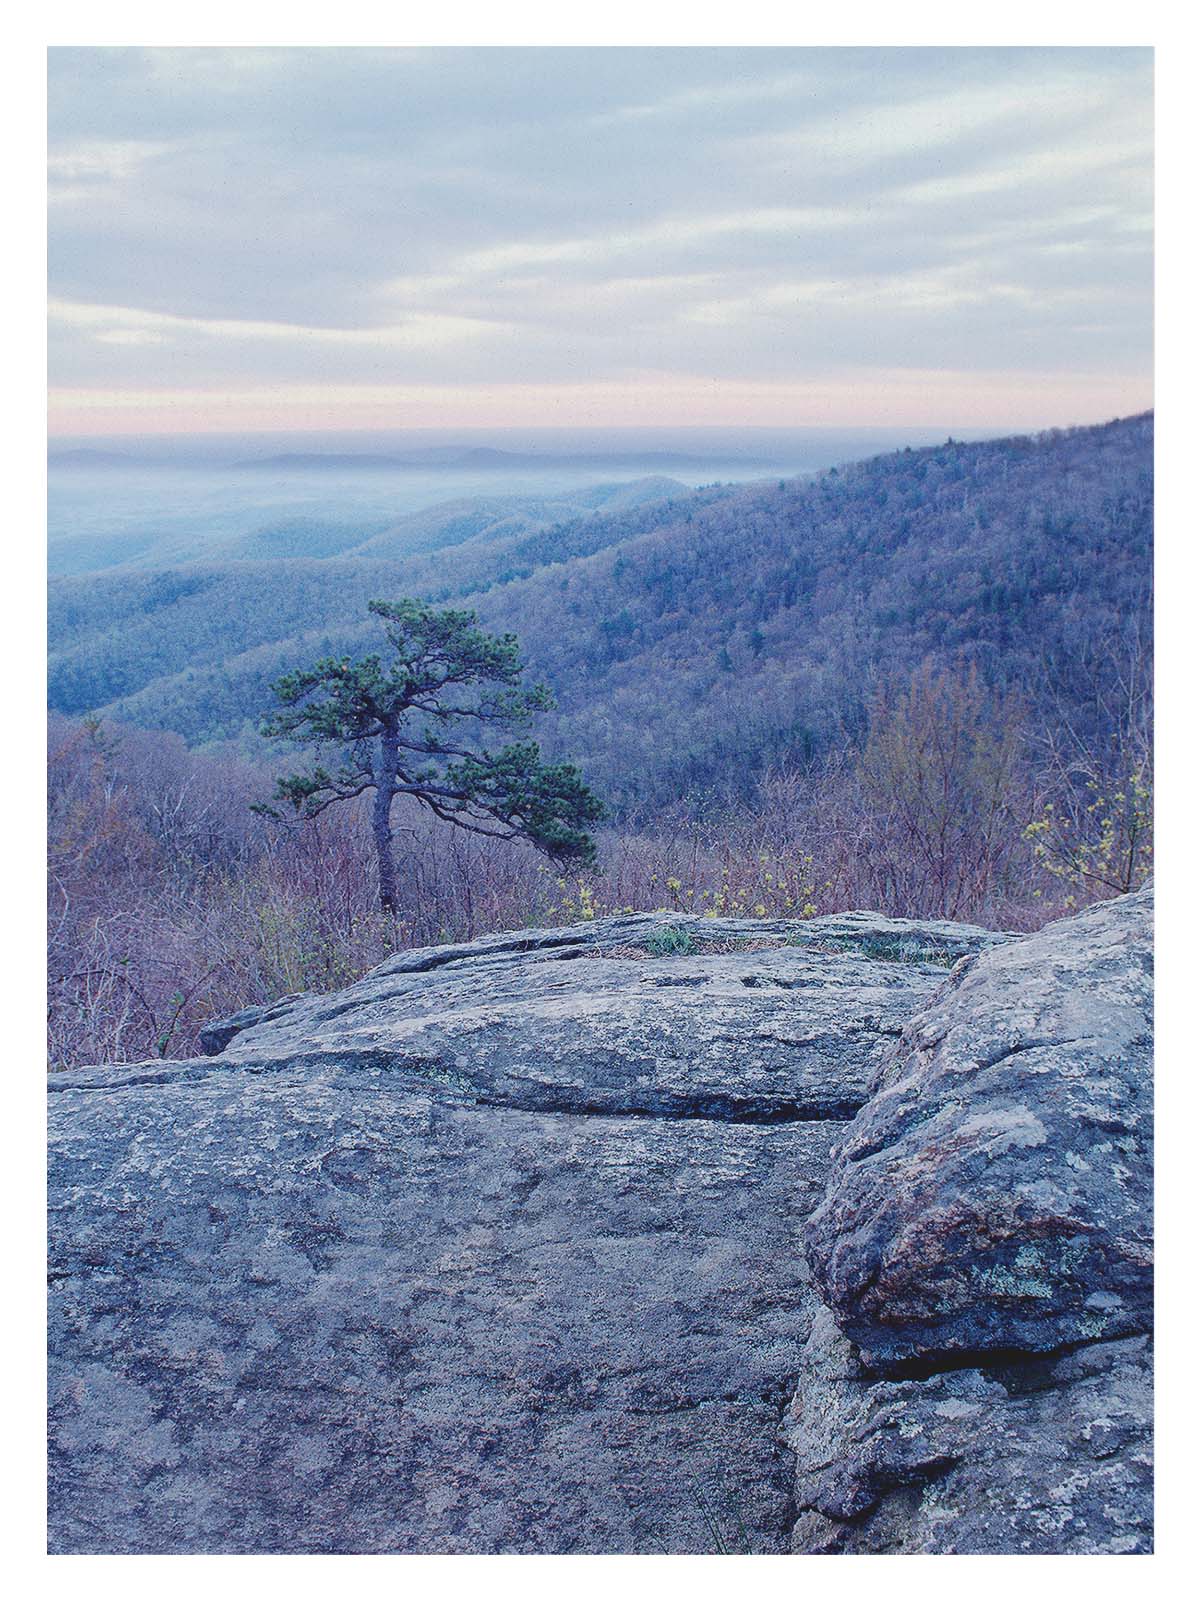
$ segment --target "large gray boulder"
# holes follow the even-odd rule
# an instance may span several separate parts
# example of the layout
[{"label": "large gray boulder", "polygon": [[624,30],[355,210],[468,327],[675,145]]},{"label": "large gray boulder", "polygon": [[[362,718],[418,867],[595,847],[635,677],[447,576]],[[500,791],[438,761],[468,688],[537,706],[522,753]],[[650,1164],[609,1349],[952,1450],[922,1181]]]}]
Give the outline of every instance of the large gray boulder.
[{"label": "large gray boulder", "polygon": [[[851,917],[798,925],[720,924],[647,917],[405,954],[337,996],[295,998],[230,1029],[222,1055],[60,1074],[51,1079],[51,1544],[60,1552],[605,1552],[786,1551],[792,1530],[792,1459],[779,1434],[814,1310],[797,1230],[823,1188],[831,1145],[908,1016],[934,992],[959,952],[996,942],[982,931]],[[686,943],[695,954],[651,955]]]},{"label": "large gray boulder", "polygon": [[864,1100],[883,1047],[898,1036],[916,998],[928,996],[962,954],[1004,943],[1004,937],[964,925],[921,924],[856,914],[786,924],[651,914],[614,918],[580,926],[493,936],[471,944],[401,952],[344,992],[291,998],[211,1026],[210,1037],[229,1035],[218,1059],[228,1064],[348,1062],[385,1065],[389,1079],[478,1102],[565,1113],[609,1113],[764,1122],[851,1117]]},{"label": "large gray boulder", "polygon": [[1015,1348],[1035,1352],[1146,1332],[1152,1321],[1152,900],[1149,888],[1046,927],[1025,940],[994,949],[956,973],[936,1003],[913,1020],[839,1148],[826,1199],[808,1223],[804,1240],[819,1290],[869,1367]]},{"label": "large gray boulder", "polygon": [[51,1079],[50,1539],[55,1552],[258,1552],[1145,1551],[1150,1545],[1148,895],[1113,902],[1022,941],[956,925],[899,923],[865,914],[788,925],[642,916],[402,954],[337,995],[292,997],[214,1024],[205,1058],[59,1073]]},{"label": "large gray boulder", "polygon": [[1149,1338],[1091,1342],[1063,1354],[1038,1358],[1019,1353],[985,1367],[950,1368],[919,1378],[878,1379],[865,1370],[853,1346],[839,1333],[828,1307],[817,1311],[802,1358],[800,1383],[788,1414],[785,1438],[796,1459],[794,1551],[806,1553],[901,1554],[1132,1554],[1152,1549],[1153,1476],[1152,1471],[1153,1385]]},{"label": "large gray boulder", "polygon": [[1152,1549],[1152,1223],[1151,892],[1148,887],[962,964],[933,1003],[914,1018],[882,1065],[872,1096],[842,1134],[824,1198],[803,1231],[816,1288],[826,1303],[813,1320],[786,1432],[797,1462],[795,1549],[808,1552],[1142,1553]]}]

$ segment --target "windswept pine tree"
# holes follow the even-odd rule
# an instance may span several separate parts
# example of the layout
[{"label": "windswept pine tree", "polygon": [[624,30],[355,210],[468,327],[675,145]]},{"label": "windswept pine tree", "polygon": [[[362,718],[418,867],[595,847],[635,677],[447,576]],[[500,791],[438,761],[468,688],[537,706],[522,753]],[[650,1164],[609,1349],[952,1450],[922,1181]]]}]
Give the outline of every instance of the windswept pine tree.
[{"label": "windswept pine tree", "polygon": [[[310,668],[286,674],[272,686],[281,708],[265,720],[262,732],[326,750],[340,744],[344,750],[334,770],[318,763],[310,771],[278,779],[275,800],[310,818],[339,802],[373,791],[372,823],[382,908],[392,914],[398,908],[391,813],[397,797],[409,796],[445,822],[494,838],[525,838],[557,862],[590,862],[596,849],[585,827],[604,816],[604,808],[571,763],[543,763],[537,742],[525,739],[492,751],[481,742],[491,730],[526,726],[535,712],[551,708],[553,698],[544,684],[523,684],[523,667],[515,635],[491,635],[478,628],[474,611],[436,609],[418,600],[370,601],[369,611],[384,622],[390,656],[324,658]],[[278,817],[276,807],[260,805],[256,809]]]}]

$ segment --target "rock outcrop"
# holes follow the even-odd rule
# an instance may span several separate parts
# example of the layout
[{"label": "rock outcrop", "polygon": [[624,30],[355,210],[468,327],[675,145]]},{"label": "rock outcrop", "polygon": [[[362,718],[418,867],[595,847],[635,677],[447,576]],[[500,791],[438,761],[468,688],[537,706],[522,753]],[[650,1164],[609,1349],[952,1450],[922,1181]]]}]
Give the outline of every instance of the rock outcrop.
[{"label": "rock outcrop", "polygon": [[803,1231],[816,1288],[827,1304],[810,1334],[788,1435],[798,1461],[798,1549],[987,1552],[1145,1552],[1151,1541],[1152,1127],[1152,898],[1150,889],[1091,909],[959,967],[935,1002],[910,1023],[840,1145],[824,1199]]},{"label": "rock outcrop", "polygon": [[[914,1050],[947,1119],[947,1053],[980,1036],[994,967],[1023,1005],[1018,954],[1033,944],[958,925],[904,923],[861,914],[788,925],[642,916],[402,954],[337,995],[293,997],[212,1025],[202,1059],[83,1070],[51,1078],[51,1549],[66,1552],[567,1552],[885,1549],[1144,1549],[1137,1491],[1121,1478],[1122,1533],[1098,1509],[1104,1474],[1144,1453],[1145,1302],[1141,1120],[1122,1202],[1100,1199],[1082,1168],[1070,1196],[1090,1246],[1105,1232],[1119,1242],[1094,1307],[1080,1294],[1100,1255],[1079,1252],[1074,1289],[1057,1283],[1040,1322],[995,1279],[998,1311],[989,1323],[939,1281],[933,1317],[913,1285],[901,1320],[878,1336],[859,1174],[865,1126],[901,1172],[914,1121],[889,1121]],[[1129,901],[1046,933],[1080,952],[1076,965],[1035,962],[1045,996],[1028,1011],[1048,1039],[1053,999],[1143,939]],[[1072,1419],[1086,1434],[1094,1471],[1055,1533],[1047,1486]],[[1139,1062],[1146,1051],[1109,967],[1103,1035]],[[1122,1079],[1113,1054],[1088,1058],[1083,1029],[1054,1026],[1084,1052],[1073,1085],[1096,1081],[1095,1103]],[[1036,1113],[1049,1133],[1032,1151],[1064,1150],[1081,1100]],[[944,1167],[938,1194],[974,1185],[983,1166]],[[996,1062],[978,1086],[985,1118],[1000,1105]],[[977,1022],[955,1035],[955,1004],[966,994]],[[947,1019],[941,1043],[921,1034],[917,1016]],[[874,1250],[905,1220],[883,1208]],[[837,1256],[837,1209],[858,1246]],[[1082,1348],[1061,1332],[1103,1318]],[[1005,1308],[1026,1344],[1001,1339]],[[1009,1502],[1026,1496],[1032,1536]],[[955,1340],[955,1372],[933,1372]],[[948,1230],[947,1262],[966,1263]]]},{"label": "rock outcrop", "polygon": [[1148,1331],[1153,1313],[1152,1255],[1151,900],[1146,892],[1099,906],[997,951],[955,975],[935,1004],[914,1019],[840,1147],[827,1197],[806,1228],[806,1249],[822,1295],[870,1367],[1004,1350],[1041,1351]]},{"label": "rock outcrop", "polygon": [[819,1309],[806,1345],[785,1436],[797,1462],[794,1550],[803,1553],[972,1554],[1128,1554],[1151,1550],[1153,1389],[1148,1337],[1093,1342],[1057,1355],[1035,1358],[1016,1352],[989,1367],[947,1368],[920,1378],[880,1378],[864,1368],[853,1346],[838,1332],[829,1308]]}]

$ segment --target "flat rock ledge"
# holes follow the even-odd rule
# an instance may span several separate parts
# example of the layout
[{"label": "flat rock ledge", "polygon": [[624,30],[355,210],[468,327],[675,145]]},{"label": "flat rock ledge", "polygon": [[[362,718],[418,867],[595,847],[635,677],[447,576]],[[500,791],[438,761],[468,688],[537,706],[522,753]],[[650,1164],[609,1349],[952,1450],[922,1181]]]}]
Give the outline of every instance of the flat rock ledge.
[{"label": "flat rock ledge", "polygon": [[[341,993],[289,997],[211,1025],[201,1059],[88,1068],[50,1078],[50,1550],[61,1552],[762,1552],[860,1550],[1148,1550],[1148,1038],[1145,987],[1128,964],[1149,954],[1148,897],[1128,897],[1022,941],[967,926],[857,915],[780,924],[648,914],[402,953]],[[971,1097],[986,1121],[1005,1113],[1002,1060],[963,1074],[957,1125],[950,1076],[998,1030],[1058,1043],[1007,1053],[1022,1105],[1047,1134],[1012,1116],[972,1158],[911,1146],[919,1120],[898,1087],[924,1072],[926,1105],[956,1150],[973,1139]],[[871,1276],[932,1192],[947,1212],[895,1306],[872,1298]],[[905,1198],[868,1227],[870,1152],[888,1153],[878,1185]],[[1011,1199],[1015,1184],[1057,1229],[1034,1227]],[[910,1170],[936,1157],[925,1189]]]}]

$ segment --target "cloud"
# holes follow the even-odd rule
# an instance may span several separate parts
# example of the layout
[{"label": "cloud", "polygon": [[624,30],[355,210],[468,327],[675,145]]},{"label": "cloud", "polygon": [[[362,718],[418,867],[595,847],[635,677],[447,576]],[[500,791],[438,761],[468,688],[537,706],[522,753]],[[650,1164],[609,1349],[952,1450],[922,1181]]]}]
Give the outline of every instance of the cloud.
[{"label": "cloud", "polygon": [[791,238],[804,233],[821,233],[867,219],[864,214],[848,207],[798,208],[767,208],[714,215],[669,215],[646,227],[625,232],[605,232],[550,241],[515,242],[466,256],[459,263],[460,273],[486,274],[523,266],[583,262],[595,263],[631,255],[651,256],[662,250],[686,249],[716,240],[740,239],[761,234]]},{"label": "cloud", "polygon": [[479,337],[500,327],[478,319],[430,313],[412,315],[400,324],[360,328],[298,325],[280,322],[186,317],[121,307],[102,306],[51,299],[48,310],[51,324],[90,332],[95,339],[111,343],[165,343],[201,339],[232,344],[276,343],[287,346],[304,343],[343,347],[355,346],[437,347]]},{"label": "cloud", "polygon": [[1147,381],[1150,369],[1151,55],[1145,50],[321,49],[51,51],[51,370],[56,389],[107,396],[321,388],[341,408],[356,385],[474,392],[480,384],[550,395],[557,385],[655,383],[662,402],[690,383],[820,386],[851,370],[893,386],[900,371],[1008,371],[1015,358],[1067,387],[1110,369]]},{"label": "cloud", "polygon": [[756,74],[740,81],[720,83],[710,82],[701,87],[679,91],[646,103],[623,105],[595,114],[591,119],[593,126],[602,127],[621,123],[684,118],[700,115],[711,117],[714,111],[730,107],[758,106],[775,99],[784,98],[790,101],[813,91],[817,79],[816,63],[807,74],[790,74],[774,77]]},{"label": "cloud", "polygon": [[147,162],[169,151],[170,146],[160,142],[135,139],[97,140],[70,143],[51,150],[48,157],[48,200],[51,205],[76,200],[93,200],[98,194],[116,192]]}]

